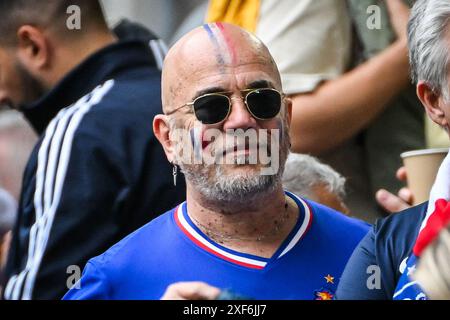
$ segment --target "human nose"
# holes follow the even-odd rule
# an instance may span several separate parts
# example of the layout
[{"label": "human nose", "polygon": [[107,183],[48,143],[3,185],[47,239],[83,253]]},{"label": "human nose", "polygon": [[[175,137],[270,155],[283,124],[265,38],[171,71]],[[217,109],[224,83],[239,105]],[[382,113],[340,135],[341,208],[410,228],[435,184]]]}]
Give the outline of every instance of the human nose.
[{"label": "human nose", "polygon": [[241,97],[234,97],[234,96],[230,98],[231,107],[231,111],[229,116],[224,123],[224,130],[233,129],[240,129],[257,128],[257,122],[255,118],[251,114],[247,108],[243,98]]}]

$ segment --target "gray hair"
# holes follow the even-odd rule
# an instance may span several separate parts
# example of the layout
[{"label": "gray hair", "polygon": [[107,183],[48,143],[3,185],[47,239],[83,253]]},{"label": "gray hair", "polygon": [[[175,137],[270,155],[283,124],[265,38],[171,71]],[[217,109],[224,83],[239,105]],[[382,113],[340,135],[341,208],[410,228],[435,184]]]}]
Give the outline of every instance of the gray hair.
[{"label": "gray hair", "polygon": [[450,96],[448,87],[447,74],[449,57],[448,46],[446,42],[447,29],[450,18],[450,1],[446,0],[418,0],[412,9],[408,27],[409,54],[412,77],[415,82],[422,81],[427,82],[436,93],[441,93],[446,101],[450,100]]},{"label": "gray hair", "polygon": [[298,195],[303,196],[310,197],[314,194],[313,187],[322,184],[327,188],[329,192],[338,196],[342,199],[345,197],[345,183],[346,179],[329,166],[322,163],[316,158],[308,155],[291,153],[288,158],[287,162],[285,166],[285,171],[283,177],[283,184],[284,188]]}]

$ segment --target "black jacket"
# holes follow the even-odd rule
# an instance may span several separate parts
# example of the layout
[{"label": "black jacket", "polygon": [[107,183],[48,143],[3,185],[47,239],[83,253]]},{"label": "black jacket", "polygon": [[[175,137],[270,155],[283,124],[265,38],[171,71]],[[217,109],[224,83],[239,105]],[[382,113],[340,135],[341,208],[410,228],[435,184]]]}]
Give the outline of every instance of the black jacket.
[{"label": "black jacket", "polygon": [[42,135],[31,156],[25,172],[18,216],[6,271],[8,283],[3,296],[8,299],[60,299],[75,281],[88,259],[100,254],[128,234],[183,201],[185,196],[184,182],[180,177],[176,189],[173,185],[172,169],[152,130],[152,122],[155,115],[161,113],[160,72],[155,64],[157,60],[139,32],[133,38],[108,46],[90,57],[64,78],[51,92],[25,111],[26,116],[36,130]]}]

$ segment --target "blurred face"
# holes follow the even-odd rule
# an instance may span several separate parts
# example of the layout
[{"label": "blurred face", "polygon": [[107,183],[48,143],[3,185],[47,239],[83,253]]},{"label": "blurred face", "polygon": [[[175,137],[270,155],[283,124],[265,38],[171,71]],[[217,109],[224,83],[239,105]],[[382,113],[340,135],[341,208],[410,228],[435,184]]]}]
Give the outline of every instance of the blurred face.
[{"label": "blurred face", "polygon": [[0,107],[9,107],[14,109],[21,110],[25,104],[26,105],[40,98],[45,92],[43,85],[37,80],[25,69],[13,53],[11,49],[0,48]]},{"label": "blurred face", "polygon": [[[176,67],[176,74],[165,77],[174,81],[162,91],[173,93],[172,98],[167,100],[166,111],[175,110],[171,116],[173,123],[171,127],[171,140],[176,142],[179,147],[174,160],[183,169],[189,184],[210,200],[237,201],[248,201],[251,197],[275,189],[280,183],[280,179],[289,148],[287,100],[278,93],[282,91],[277,69],[267,52],[256,39],[248,38],[235,29],[220,28],[216,25],[205,26],[202,34],[198,35],[180,49],[181,61]],[[192,105],[180,107],[206,95],[208,98],[200,111],[213,116],[223,113],[223,120],[216,123],[206,124],[199,121]],[[228,113],[222,111],[224,98],[215,101],[214,93],[219,93],[229,98],[231,106]],[[275,105],[281,109],[268,119],[261,119],[261,109],[266,108],[272,109]],[[275,91],[262,91],[252,92],[251,89],[272,89]],[[190,139],[181,139],[180,137],[187,132]],[[194,157],[185,157],[188,148]]]}]

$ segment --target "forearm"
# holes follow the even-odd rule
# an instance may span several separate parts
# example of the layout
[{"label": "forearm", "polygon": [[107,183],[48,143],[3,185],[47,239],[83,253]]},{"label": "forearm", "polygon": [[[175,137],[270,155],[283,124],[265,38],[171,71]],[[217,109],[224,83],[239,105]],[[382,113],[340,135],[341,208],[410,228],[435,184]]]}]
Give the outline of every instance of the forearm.
[{"label": "forearm", "polygon": [[308,153],[319,155],[339,145],[356,134],[365,127],[381,113],[392,98],[405,88],[409,81],[409,66],[407,56],[406,43],[398,41],[377,56],[337,79],[326,82],[311,94],[302,94],[291,97],[293,101],[293,114],[291,127],[292,147],[293,152]]}]

